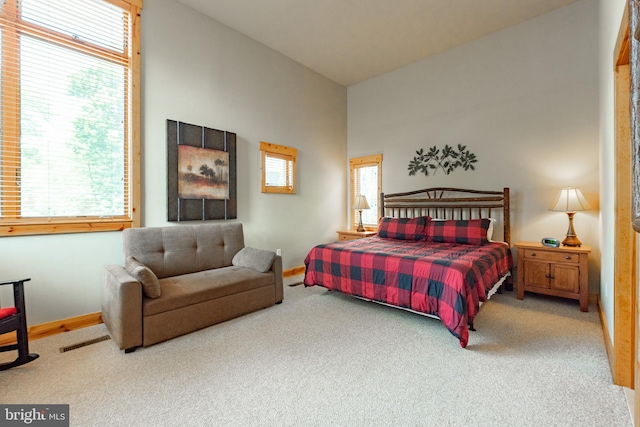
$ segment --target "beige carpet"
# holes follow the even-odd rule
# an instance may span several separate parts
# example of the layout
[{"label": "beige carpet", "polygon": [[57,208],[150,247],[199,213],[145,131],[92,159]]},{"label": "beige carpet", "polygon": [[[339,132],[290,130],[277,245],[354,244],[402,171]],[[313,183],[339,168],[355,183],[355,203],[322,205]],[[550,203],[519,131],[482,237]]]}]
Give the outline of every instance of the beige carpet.
[{"label": "beige carpet", "polygon": [[58,349],[107,334],[105,326],[101,325],[31,342],[31,350],[40,353],[40,359],[28,365],[0,373],[0,403],[70,403],[71,426],[521,426],[632,426],[623,388],[613,385],[596,307],[591,305],[589,313],[581,313],[576,302],[527,294],[524,301],[517,301],[514,291],[495,296],[481,308],[466,350],[437,320],[359,300],[318,288],[286,287],[283,304],[125,355],[110,339],[62,353]]}]

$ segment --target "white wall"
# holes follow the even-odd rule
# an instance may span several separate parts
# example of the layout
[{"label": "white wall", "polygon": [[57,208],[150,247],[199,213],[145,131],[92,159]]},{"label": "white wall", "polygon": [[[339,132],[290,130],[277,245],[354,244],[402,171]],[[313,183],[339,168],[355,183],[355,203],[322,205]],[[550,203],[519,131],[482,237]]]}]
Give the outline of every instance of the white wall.
[{"label": "white wall", "polygon": [[[545,236],[564,237],[569,226],[565,213],[547,211],[559,190],[566,186],[580,187],[594,210],[575,214],[574,227],[583,244],[592,246],[590,261],[590,292],[599,292],[600,240],[598,229],[599,186],[598,43],[597,0],[584,0],[395,71],[348,88],[348,157],[383,153],[383,191],[389,193],[438,186],[494,190],[510,187],[512,198],[512,241],[538,241]],[[409,176],[406,168],[418,148],[463,144],[478,157],[475,171],[456,170],[446,176],[441,170],[431,176]]]},{"label": "white wall", "polygon": [[[173,0],[155,0],[146,3],[143,12],[143,107],[144,208],[143,221],[145,226],[169,224],[166,219],[166,120],[170,119],[235,132],[237,136],[238,221],[244,224],[245,244],[266,249],[282,249],[284,269],[300,266],[311,246],[335,238],[335,232],[344,222],[347,171],[343,167],[346,157],[346,89],[278,53]],[[265,141],[298,149],[296,195],[261,194],[259,141]]]},{"label": "white wall", "polygon": [[[234,132],[237,136],[238,221],[244,223],[246,245],[268,249],[282,248],[284,269],[299,266],[312,245],[335,239],[335,231],[345,225],[347,171],[344,167],[346,160],[346,89],[314,72],[173,0],[153,0],[145,3],[142,13],[142,217],[144,226],[167,226],[166,120],[171,119]],[[102,233],[0,238],[1,276],[5,278],[32,277],[27,286],[28,322],[32,325],[100,311],[101,269],[104,264],[122,264],[121,233]],[[261,140],[298,148],[298,195],[260,194],[260,159],[259,144]],[[9,294],[3,289],[2,298]]]},{"label": "white wall", "polygon": [[601,212],[600,225],[602,244],[601,248],[602,254],[600,297],[602,308],[606,318],[609,335],[614,340],[614,251],[615,231],[614,227],[615,215],[615,132],[614,71],[614,51],[626,1],[622,0],[599,0],[599,33],[600,37],[599,50],[600,85],[600,118],[601,194]]}]

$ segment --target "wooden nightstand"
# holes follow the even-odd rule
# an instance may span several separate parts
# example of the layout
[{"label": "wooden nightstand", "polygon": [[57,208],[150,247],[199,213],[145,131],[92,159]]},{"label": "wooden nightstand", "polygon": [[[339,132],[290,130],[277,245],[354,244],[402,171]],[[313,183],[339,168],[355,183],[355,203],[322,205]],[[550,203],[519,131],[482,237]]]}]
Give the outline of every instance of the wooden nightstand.
[{"label": "wooden nightstand", "polygon": [[515,246],[517,250],[517,298],[523,300],[525,291],[580,300],[580,311],[588,312],[588,255],[591,250],[589,246],[572,247],[562,246],[558,248],[544,246],[540,243],[530,242],[518,242]]},{"label": "wooden nightstand", "polygon": [[353,230],[337,230],[338,236],[338,240],[340,241],[358,239],[363,238],[370,237],[378,233],[375,231],[368,231],[360,232]]}]

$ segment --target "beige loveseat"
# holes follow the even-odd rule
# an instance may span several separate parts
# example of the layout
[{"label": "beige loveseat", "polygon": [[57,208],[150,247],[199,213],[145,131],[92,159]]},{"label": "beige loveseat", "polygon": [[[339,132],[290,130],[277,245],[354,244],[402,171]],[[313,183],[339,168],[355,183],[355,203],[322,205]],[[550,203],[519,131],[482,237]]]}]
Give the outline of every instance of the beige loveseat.
[{"label": "beige loveseat", "polygon": [[148,346],[279,303],[283,300],[282,259],[273,252],[244,247],[242,223],[224,223],[124,229],[123,236],[125,266],[109,265],[103,267],[102,316],[112,338],[121,349],[130,352],[141,346]]}]

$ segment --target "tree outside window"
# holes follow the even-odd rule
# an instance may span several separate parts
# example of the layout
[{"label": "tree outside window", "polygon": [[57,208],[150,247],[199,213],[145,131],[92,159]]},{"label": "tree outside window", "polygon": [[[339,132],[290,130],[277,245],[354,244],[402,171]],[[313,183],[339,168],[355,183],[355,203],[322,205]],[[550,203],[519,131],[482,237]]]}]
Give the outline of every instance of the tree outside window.
[{"label": "tree outside window", "polygon": [[139,213],[137,208],[139,183],[131,178],[139,173],[139,157],[130,155],[139,148],[139,30],[139,8],[133,3],[126,11],[127,0],[117,3],[123,7],[104,0],[42,2],[38,0],[6,0],[0,11],[2,66],[0,76],[2,88],[2,135],[0,157],[0,235],[39,234],[66,232],[117,230],[138,224]]}]

